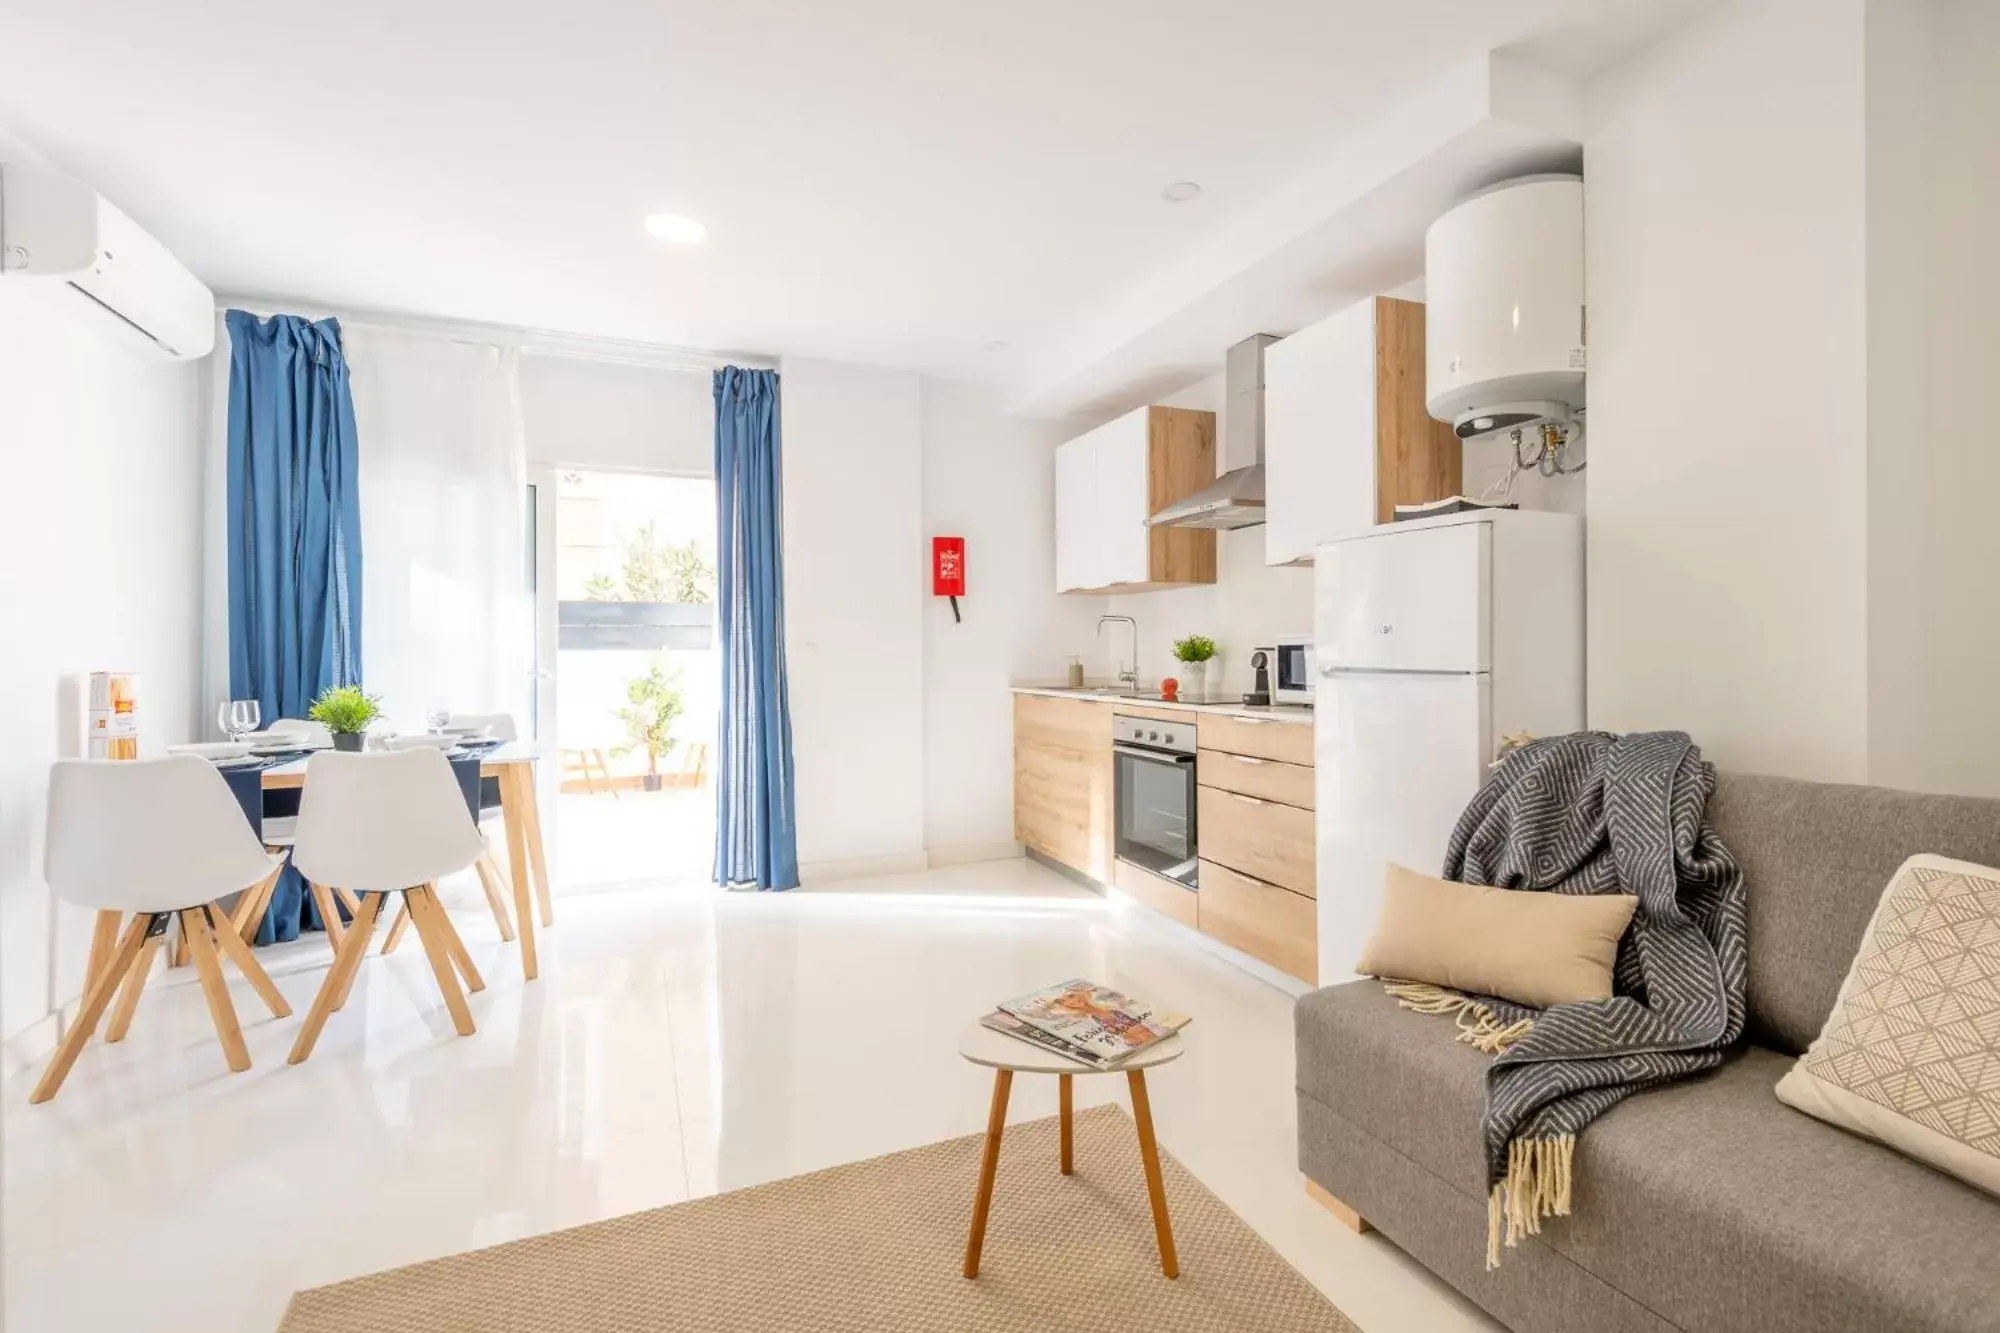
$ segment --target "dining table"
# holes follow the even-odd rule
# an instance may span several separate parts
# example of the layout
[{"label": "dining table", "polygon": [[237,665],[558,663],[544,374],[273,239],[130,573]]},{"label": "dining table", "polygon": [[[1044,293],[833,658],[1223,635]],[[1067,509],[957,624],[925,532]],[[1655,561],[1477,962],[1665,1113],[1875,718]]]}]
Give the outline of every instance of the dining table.
[{"label": "dining table", "polygon": [[[535,742],[518,740],[503,742],[481,756],[480,776],[497,780],[508,846],[508,868],[525,979],[533,980],[538,976],[536,895],[538,889],[542,903],[550,901],[551,889],[535,784],[535,767],[542,754]],[[304,787],[310,756],[264,769],[261,780],[266,791]]]}]

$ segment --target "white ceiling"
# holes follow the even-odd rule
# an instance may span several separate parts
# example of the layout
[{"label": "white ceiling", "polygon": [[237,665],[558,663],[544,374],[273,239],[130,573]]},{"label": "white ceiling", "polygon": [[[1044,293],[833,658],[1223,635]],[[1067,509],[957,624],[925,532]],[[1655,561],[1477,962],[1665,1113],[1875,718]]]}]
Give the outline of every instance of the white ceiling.
[{"label": "white ceiling", "polygon": [[[1095,312],[1198,250],[1426,81],[1489,49],[1513,45],[1572,71],[1602,64],[1700,6],[1703,0],[987,0],[570,0],[354,0],[334,8],[242,0],[10,0],[0,52],[0,125],[119,203],[219,291],[728,351],[826,356],[1008,382]],[[650,240],[640,222],[651,211],[687,212],[712,228],[710,244],[680,251]],[[1205,187],[1196,203],[1164,204],[1161,186],[1185,178]]]}]

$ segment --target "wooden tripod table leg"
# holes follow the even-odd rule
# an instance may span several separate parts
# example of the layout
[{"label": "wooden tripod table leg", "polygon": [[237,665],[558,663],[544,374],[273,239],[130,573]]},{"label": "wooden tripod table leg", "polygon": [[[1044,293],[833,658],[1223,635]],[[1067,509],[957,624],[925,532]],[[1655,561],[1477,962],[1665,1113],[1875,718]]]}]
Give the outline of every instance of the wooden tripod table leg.
[{"label": "wooden tripod table leg", "polygon": [[1164,1190],[1162,1173],[1143,1070],[1128,1070],[1129,1086],[1138,1133],[1141,1154],[1155,1226],[1162,1270],[1167,1279],[1178,1277],[1178,1263]]},{"label": "wooden tripod table leg", "polygon": [[496,765],[502,795],[503,815],[509,851],[508,875],[514,894],[514,921],[520,945],[525,979],[534,980],[538,975],[535,908],[527,827],[526,802],[532,799],[532,777],[524,764]]},{"label": "wooden tripod table leg", "polygon": [[1060,1152],[1060,1172],[1065,1175],[1073,1174],[1073,1075],[1061,1074],[1059,1078]]},{"label": "wooden tripod table leg", "polygon": [[1013,1074],[1013,1070],[999,1069],[996,1074],[982,1159],[964,1265],[964,1276],[970,1279],[978,1276],[981,1254],[993,1192]]}]

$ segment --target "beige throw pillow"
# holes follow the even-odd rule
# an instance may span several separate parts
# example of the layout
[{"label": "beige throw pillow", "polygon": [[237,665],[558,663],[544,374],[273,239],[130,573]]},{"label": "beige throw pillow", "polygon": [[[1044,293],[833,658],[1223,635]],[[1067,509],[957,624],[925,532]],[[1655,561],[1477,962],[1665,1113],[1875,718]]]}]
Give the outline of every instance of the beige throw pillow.
[{"label": "beige throw pillow", "polygon": [[1637,906],[1636,898],[1624,894],[1581,895],[1509,890],[1436,879],[1390,863],[1377,928],[1355,970],[1361,974],[1427,983],[1465,992],[1490,995],[1538,1008],[1611,995],[1617,946]]},{"label": "beige throw pillow", "polygon": [[1890,879],[1821,1034],[1775,1088],[1779,1099],[1802,1112],[1897,1149],[1989,1192],[2000,1194],[2000,870],[1927,854],[1908,859]]}]

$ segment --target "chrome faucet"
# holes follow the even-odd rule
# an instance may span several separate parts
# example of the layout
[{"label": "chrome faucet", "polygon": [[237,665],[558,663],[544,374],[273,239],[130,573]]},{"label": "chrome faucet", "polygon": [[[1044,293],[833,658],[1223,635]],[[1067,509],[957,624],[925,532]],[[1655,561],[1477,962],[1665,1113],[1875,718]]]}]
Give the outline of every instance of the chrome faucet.
[{"label": "chrome faucet", "polygon": [[1117,676],[1118,681],[1129,688],[1130,693],[1135,696],[1139,693],[1137,663],[1137,623],[1132,617],[1121,615],[1101,615],[1097,627],[1099,634],[1107,622],[1122,622],[1130,626],[1132,654],[1129,666],[1121,660]]}]

